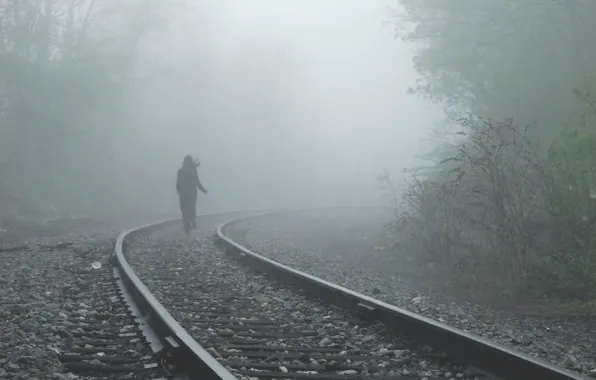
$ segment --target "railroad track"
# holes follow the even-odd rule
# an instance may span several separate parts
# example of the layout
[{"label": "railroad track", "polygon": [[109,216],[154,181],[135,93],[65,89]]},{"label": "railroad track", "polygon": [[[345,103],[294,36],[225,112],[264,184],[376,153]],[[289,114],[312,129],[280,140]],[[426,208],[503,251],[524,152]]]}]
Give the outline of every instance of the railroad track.
[{"label": "railroad track", "polygon": [[142,290],[142,285],[121,255],[124,238],[140,233],[151,231],[151,225],[122,233],[117,241],[110,265],[103,265],[99,262],[92,263],[90,268],[83,269],[77,275],[75,283],[61,290],[65,299],[77,301],[77,305],[59,312],[59,326],[52,326],[53,334],[60,336],[65,344],[59,348],[53,345],[45,347],[63,364],[63,373],[56,374],[56,379],[117,379],[162,380],[173,378],[172,372],[179,357],[172,355],[178,345],[172,337],[177,335],[169,331],[164,331],[155,309],[158,305],[147,300]]},{"label": "railroad track", "polygon": [[84,376],[88,378],[141,379],[165,379],[165,373],[158,354],[159,350],[154,348],[148,340],[141,316],[136,311],[132,302],[128,302],[126,288],[122,286],[120,273],[117,268],[101,267],[96,266],[95,281],[91,282],[83,281],[63,291],[68,297],[79,301],[78,308],[62,315],[64,319],[63,325],[68,329],[58,333],[68,340],[68,349],[63,352],[54,349],[59,359],[68,373]]},{"label": "railroad track", "polygon": [[587,379],[578,375],[490,342],[303,273],[263,257],[241,246],[225,235],[234,222],[217,226],[239,214],[200,217],[199,228],[205,232],[214,232],[220,249],[204,233],[201,239],[190,239],[179,235],[179,221],[168,221],[122,233],[117,243],[113,262],[134,308],[139,310],[139,321],[148,328],[143,336],[154,335],[151,361],[159,364],[166,377],[182,375],[192,379],[416,379],[460,378],[465,379]]}]

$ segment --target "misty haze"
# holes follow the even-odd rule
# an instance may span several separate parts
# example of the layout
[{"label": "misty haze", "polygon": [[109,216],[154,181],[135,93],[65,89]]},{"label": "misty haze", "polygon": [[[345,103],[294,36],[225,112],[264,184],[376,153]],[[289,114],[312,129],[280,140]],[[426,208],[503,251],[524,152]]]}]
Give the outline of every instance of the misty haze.
[{"label": "misty haze", "polygon": [[[8,296],[0,291],[0,317],[8,317],[2,304],[19,305],[28,276],[36,279],[39,286],[64,269],[48,255],[38,261],[44,265],[34,276],[23,255],[45,249],[55,255],[62,249],[103,271],[111,262],[91,256],[100,251],[110,256],[117,233],[142,224],[181,216],[184,224],[158,238],[187,254],[200,245],[206,252],[219,223],[229,222],[252,210],[274,210],[274,214],[234,222],[228,235],[259,254],[334,283],[494,341],[584,375],[596,377],[593,334],[596,311],[596,48],[595,0],[167,0],[0,0],[0,261],[8,272],[0,278]],[[6,349],[0,345],[0,379]],[[145,241],[138,246],[150,251],[154,247]],[[460,373],[442,370],[441,378]],[[213,220],[200,214],[219,213]],[[43,295],[58,291],[44,288]]]},{"label": "misty haze", "polygon": [[[389,2],[333,1],[320,2],[228,1],[187,2],[127,1],[56,1],[29,6],[40,8],[34,12],[52,12],[30,25],[25,4],[2,6],[4,46],[2,74],[2,179],[3,213],[81,215],[177,212],[177,198],[173,189],[176,171],[186,153],[197,157],[201,161],[200,176],[212,191],[208,198],[199,197],[199,211],[210,211],[377,203],[378,194],[377,174],[385,169],[398,172],[414,163],[414,155],[422,149],[420,139],[440,114],[437,109],[405,93],[415,82],[411,48],[395,40],[393,27],[385,24]],[[14,6],[23,8],[16,18]]]}]

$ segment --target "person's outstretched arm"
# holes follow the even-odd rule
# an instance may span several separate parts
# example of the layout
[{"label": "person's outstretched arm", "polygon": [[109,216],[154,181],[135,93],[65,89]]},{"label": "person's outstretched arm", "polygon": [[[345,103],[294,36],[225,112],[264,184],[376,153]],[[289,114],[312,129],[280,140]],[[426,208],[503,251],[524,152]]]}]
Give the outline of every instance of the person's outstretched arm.
[{"label": "person's outstretched arm", "polygon": [[197,172],[196,181],[196,185],[198,189],[206,195],[208,194],[208,192],[202,184],[199,178],[198,174]]}]

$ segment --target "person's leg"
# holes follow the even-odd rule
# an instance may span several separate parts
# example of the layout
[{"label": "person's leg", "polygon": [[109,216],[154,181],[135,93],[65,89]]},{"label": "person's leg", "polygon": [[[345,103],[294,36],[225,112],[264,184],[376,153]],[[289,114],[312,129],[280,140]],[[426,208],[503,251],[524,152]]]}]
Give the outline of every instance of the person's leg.
[{"label": "person's leg", "polygon": [[189,204],[190,214],[190,219],[192,227],[192,228],[196,228],[197,227],[196,222],[196,194],[191,201],[191,204]]},{"label": "person's leg", "polygon": [[188,197],[186,196],[180,196],[180,207],[182,215],[183,223],[183,225],[185,233],[189,233],[190,229],[190,219],[188,201]]}]

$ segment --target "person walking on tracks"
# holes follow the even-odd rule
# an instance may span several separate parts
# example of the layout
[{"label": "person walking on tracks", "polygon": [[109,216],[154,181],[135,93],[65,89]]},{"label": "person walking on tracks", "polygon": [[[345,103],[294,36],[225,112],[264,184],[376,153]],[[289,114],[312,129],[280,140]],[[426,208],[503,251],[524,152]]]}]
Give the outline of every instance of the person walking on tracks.
[{"label": "person walking on tracks", "polygon": [[197,168],[199,165],[198,161],[194,160],[190,154],[184,157],[182,166],[177,173],[176,189],[179,196],[180,208],[181,209],[185,232],[189,233],[191,228],[196,228],[196,210],[197,188],[206,195],[208,192],[201,183],[198,174]]}]

